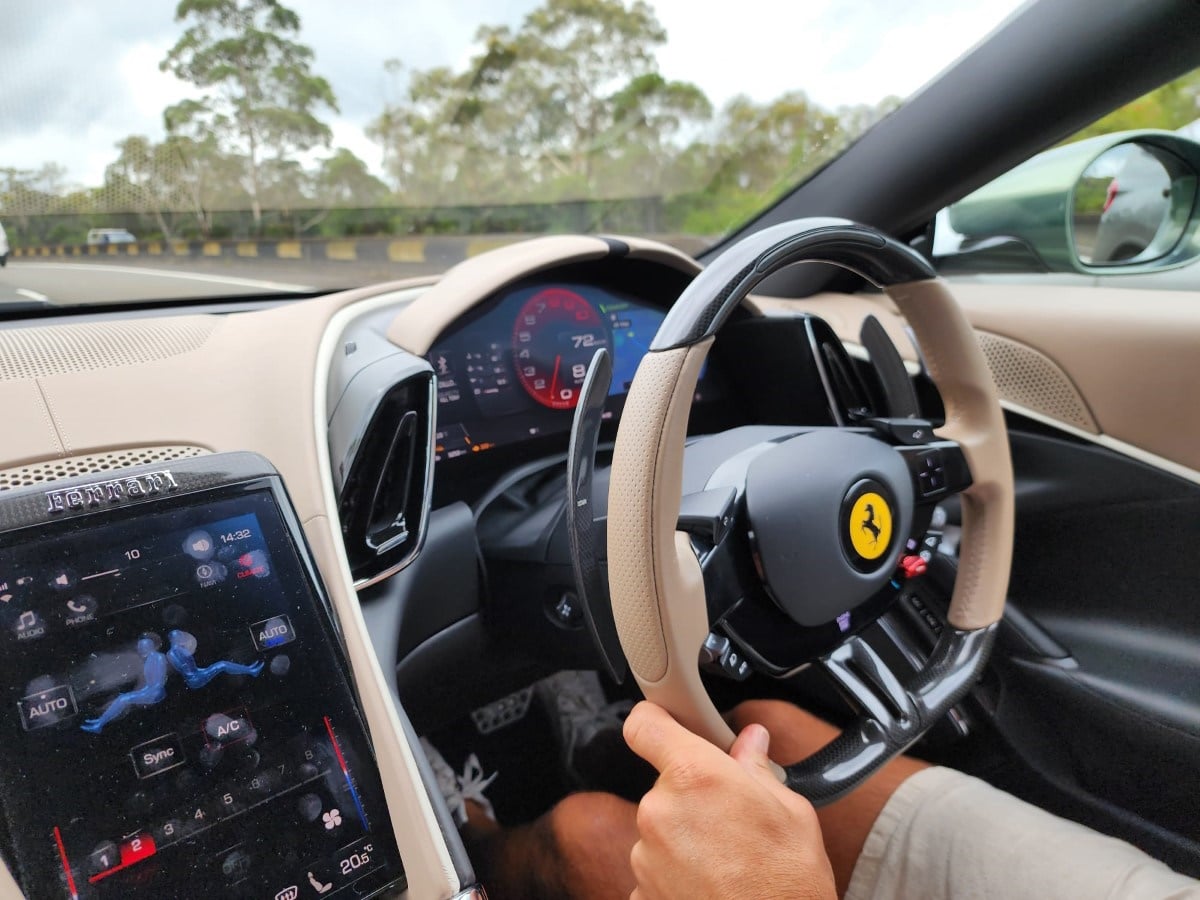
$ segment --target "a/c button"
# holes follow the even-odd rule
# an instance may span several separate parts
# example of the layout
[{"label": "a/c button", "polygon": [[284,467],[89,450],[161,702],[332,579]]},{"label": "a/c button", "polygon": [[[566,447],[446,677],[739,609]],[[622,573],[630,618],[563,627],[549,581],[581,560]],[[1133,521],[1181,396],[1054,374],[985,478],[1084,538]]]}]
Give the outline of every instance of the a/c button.
[{"label": "a/c button", "polygon": [[136,772],[139,778],[144,779],[149,778],[185,763],[186,759],[179,737],[174,733],[169,733],[131,748],[130,755]]}]

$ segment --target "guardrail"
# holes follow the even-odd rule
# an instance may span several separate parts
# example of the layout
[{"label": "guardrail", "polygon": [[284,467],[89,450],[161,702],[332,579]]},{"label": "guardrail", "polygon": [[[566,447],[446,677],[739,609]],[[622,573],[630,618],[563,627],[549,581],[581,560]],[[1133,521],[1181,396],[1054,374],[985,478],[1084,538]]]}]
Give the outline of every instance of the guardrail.
[{"label": "guardrail", "polygon": [[[167,240],[85,245],[45,245],[12,248],[12,258],[82,258],[132,257],[152,259],[177,258],[204,258],[294,260],[341,262],[384,262],[404,264],[425,264],[435,268],[444,268],[492,249],[532,237],[528,234],[499,234],[491,235],[383,237],[314,239],[218,240]],[[683,235],[666,235],[655,238],[688,253],[697,254],[710,242],[704,239]]]}]

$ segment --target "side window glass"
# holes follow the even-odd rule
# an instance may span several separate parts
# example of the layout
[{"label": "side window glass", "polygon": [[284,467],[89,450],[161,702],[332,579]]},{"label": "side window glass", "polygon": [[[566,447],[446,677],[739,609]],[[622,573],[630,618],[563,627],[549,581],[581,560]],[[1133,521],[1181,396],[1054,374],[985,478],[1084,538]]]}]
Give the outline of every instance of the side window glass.
[{"label": "side window glass", "polygon": [[[1063,277],[1117,285],[1200,288],[1200,264],[1191,280],[1179,273],[1200,259],[1200,213],[1197,195],[1200,151],[1200,70],[1196,70],[1107,115],[1056,147],[1035,156],[937,214],[931,252],[943,275],[1019,274]],[[1167,269],[1177,273],[1169,278],[1147,277],[1165,275]]]}]

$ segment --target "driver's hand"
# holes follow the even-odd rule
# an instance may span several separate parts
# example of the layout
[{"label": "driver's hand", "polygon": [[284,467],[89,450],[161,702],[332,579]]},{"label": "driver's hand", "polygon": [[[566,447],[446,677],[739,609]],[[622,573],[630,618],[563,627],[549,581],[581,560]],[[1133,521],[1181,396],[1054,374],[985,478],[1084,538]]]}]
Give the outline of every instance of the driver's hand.
[{"label": "driver's hand", "polygon": [[767,756],[769,735],[761,725],[748,725],[737,738],[728,755],[681,726],[663,708],[644,700],[633,709],[624,725],[624,737],[631,748],[661,773],[653,789],[643,797],[636,814],[640,839],[631,850],[632,871],[638,885],[630,900],[665,900],[669,898],[794,898],[808,900],[836,898],[833,872],[824,848],[817,814],[810,803],[781,784],[770,767]]}]

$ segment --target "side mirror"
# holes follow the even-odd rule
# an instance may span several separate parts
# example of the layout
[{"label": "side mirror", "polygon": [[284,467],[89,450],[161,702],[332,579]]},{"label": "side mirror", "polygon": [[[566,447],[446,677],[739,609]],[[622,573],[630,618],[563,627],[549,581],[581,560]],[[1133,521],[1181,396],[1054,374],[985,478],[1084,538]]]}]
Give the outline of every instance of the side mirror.
[{"label": "side mirror", "polygon": [[1177,246],[1187,227],[1196,193],[1196,176],[1178,156],[1157,147],[1127,142],[1107,150],[1095,159],[1082,174],[1075,186],[1073,198],[1072,231],[1076,255],[1081,263],[1091,266],[1133,265],[1161,259]]},{"label": "side mirror", "polygon": [[[1105,135],[1054,148],[1030,159],[940,213],[934,227],[934,253],[945,270],[963,272],[1039,271],[1101,274],[1151,271],[1184,263],[1200,255],[1200,211],[1197,202],[1200,144],[1170,132],[1139,131]],[[1028,264],[1021,263],[1017,249],[1028,255]]]}]

